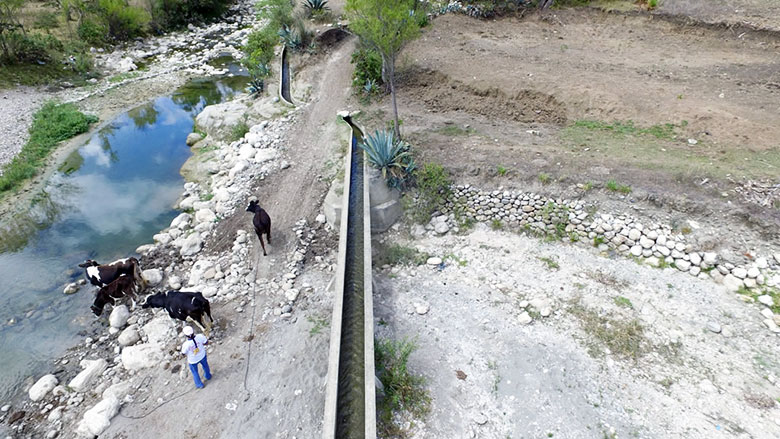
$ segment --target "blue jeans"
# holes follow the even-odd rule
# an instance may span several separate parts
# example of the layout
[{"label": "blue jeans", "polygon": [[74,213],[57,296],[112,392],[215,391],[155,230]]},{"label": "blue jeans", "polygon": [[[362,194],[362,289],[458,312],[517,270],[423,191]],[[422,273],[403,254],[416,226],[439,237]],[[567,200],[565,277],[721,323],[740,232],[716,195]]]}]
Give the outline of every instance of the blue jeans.
[{"label": "blue jeans", "polygon": [[202,365],[204,371],[204,375],[206,380],[210,380],[212,376],[211,375],[209,366],[207,361],[207,357],[205,356],[200,362],[193,364],[189,364],[190,369],[193,375],[194,382],[197,388],[203,388],[204,386],[200,378],[198,367],[198,364]]}]

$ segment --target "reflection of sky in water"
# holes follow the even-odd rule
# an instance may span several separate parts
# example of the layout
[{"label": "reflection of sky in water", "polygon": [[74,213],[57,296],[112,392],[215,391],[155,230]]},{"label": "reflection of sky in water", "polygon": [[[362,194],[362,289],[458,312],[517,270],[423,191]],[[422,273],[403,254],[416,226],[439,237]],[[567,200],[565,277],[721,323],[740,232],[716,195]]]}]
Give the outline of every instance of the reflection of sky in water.
[{"label": "reflection of sky in water", "polygon": [[[69,175],[59,173],[52,177],[47,188],[52,204],[49,208],[59,213],[54,224],[33,236],[25,248],[16,253],[0,253],[0,388],[0,400],[4,400],[14,385],[77,341],[79,330],[95,321],[88,307],[93,297],[89,286],[72,296],[63,296],[64,285],[81,277],[83,272],[76,265],[88,258],[104,262],[131,255],[139,244],[151,242],[152,234],[166,227],[178,212],[172,208],[184,183],[178,171],[190,153],[184,141],[193,128],[193,116],[169,98],[160,98],[141,111],[126,113],[91,138],[79,151],[84,160],[79,169]],[[201,103],[193,108],[197,112],[203,107]]]}]

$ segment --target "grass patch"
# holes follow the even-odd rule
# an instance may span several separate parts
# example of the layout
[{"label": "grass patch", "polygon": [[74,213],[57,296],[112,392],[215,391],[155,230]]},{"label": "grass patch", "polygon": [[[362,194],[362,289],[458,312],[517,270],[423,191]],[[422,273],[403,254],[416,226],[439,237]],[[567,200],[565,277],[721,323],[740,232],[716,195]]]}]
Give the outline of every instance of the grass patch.
[{"label": "grass patch", "polygon": [[625,194],[629,194],[632,190],[630,186],[621,184],[614,180],[610,180],[605,183],[606,190],[607,189],[614,192],[619,192]]},{"label": "grass patch", "polygon": [[574,127],[583,128],[591,130],[607,131],[623,135],[649,135],[658,139],[671,140],[677,138],[677,129],[687,127],[687,121],[683,121],[679,124],[668,123],[655,125],[644,128],[635,125],[632,120],[622,121],[617,121],[610,123],[593,120],[580,120],[574,122]]},{"label": "grass patch", "polygon": [[580,320],[583,331],[596,342],[589,347],[589,354],[595,357],[605,353],[604,346],[613,354],[624,359],[638,359],[649,350],[649,344],[644,335],[644,328],[637,319],[626,320],[619,320],[600,315],[596,312],[577,303],[569,307],[569,312]]},{"label": "grass patch", "polygon": [[538,181],[544,185],[548,184],[551,182],[551,178],[548,174],[544,173],[540,173],[538,176]]},{"label": "grass patch", "polygon": [[767,295],[771,297],[773,302],[773,305],[769,307],[774,314],[780,314],[780,290],[772,287],[767,287],[760,289],[752,289],[748,288],[743,285],[737,290],[737,294],[749,297],[755,302],[758,302],[758,296]]},{"label": "grass patch", "polygon": [[413,375],[408,369],[408,360],[410,355],[417,347],[416,342],[406,339],[399,341],[386,339],[376,339],[375,344],[375,358],[377,377],[383,385],[385,396],[377,400],[377,427],[381,437],[405,437],[404,419],[421,419],[429,412],[431,399],[428,391],[424,388],[425,380],[422,376]]},{"label": "grass patch", "polygon": [[490,225],[492,230],[502,230],[503,228],[503,224],[500,220],[496,219],[493,219]]},{"label": "grass patch", "polygon": [[450,185],[451,185],[449,174],[445,168],[439,164],[435,163],[426,163],[423,167],[415,171],[415,177],[419,194],[419,198],[416,203],[412,203],[411,208],[412,216],[415,221],[419,223],[423,223],[429,221],[432,213],[445,204],[451,193]]},{"label": "grass patch", "polygon": [[377,250],[377,254],[375,257],[375,264],[380,267],[386,264],[389,265],[420,265],[425,264],[430,255],[427,253],[418,251],[417,249],[397,244],[395,244],[385,247],[380,245],[376,246]]},{"label": "grass patch", "polygon": [[614,298],[614,303],[619,307],[633,309],[633,305],[631,301],[627,298],[623,296],[618,296]]},{"label": "grass patch", "polygon": [[497,167],[497,174],[500,176],[505,176],[508,172],[509,170],[506,168],[500,165],[498,166]]},{"label": "grass patch", "polygon": [[546,264],[547,268],[551,270],[558,270],[560,267],[556,260],[552,258],[548,257],[538,257],[536,258]]},{"label": "grass patch", "polygon": [[245,119],[241,121],[232,127],[227,140],[231,142],[237,141],[243,138],[245,134],[249,132],[249,127]]},{"label": "grass patch", "polygon": [[97,117],[81,113],[74,104],[59,104],[52,102],[48,102],[34,115],[32,125],[29,131],[30,138],[19,154],[9,163],[5,166],[3,174],[0,178],[0,196],[21,186],[22,182],[35,176],[43,164],[45,159],[60,141],[66,140],[89,130],[90,125],[98,121]]},{"label": "grass patch", "polygon": [[108,82],[113,83],[118,83],[128,79],[136,78],[136,77],[140,76],[140,73],[136,71],[132,71],[130,72],[126,72],[118,74],[108,78]]},{"label": "grass patch", "polygon": [[476,133],[476,131],[469,127],[461,127],[457,125],[453,124],[448,124],[443,127],[435,131],[436,133],[451,137],[460,136],[468,136],[472,134]]},{"label": "grass patch", "polygon": [[310,337],[321,333],[323,329],[329,327],[329,319],[322,317],[314,317],[310,316],[306,318],[312,325],[312,329],[311,327],[309,331]]}]

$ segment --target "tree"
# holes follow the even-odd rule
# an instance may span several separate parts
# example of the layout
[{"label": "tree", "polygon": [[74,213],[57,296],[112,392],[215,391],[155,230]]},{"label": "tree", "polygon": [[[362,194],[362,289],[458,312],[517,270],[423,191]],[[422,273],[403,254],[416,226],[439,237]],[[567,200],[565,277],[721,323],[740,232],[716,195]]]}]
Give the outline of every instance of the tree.
[{"label": "tree", "polygon": [[383,63],[383,70],[390,87],[394,118],[394,135],[400,140],[400,134],[395,85],[395,61],[403,45],[416,37],[419,33],[419,22],[415,14],[421,13],[416,9],[419,2],[415,0],[347,0],[345,8],[350,19],[350,28],[360,37],[363,42],[374,49],[381,55]]},{"label": "tree", "polygon": [[24,0],[0,0],[0,46],[2,46],[3,54],[6,59],[10,59],[12,50],[11,43],[9,40],[9,34],[13,33],[16,29],[21,29],[24,33],[24,29],[19,21],[17,13],[24,2]]}]

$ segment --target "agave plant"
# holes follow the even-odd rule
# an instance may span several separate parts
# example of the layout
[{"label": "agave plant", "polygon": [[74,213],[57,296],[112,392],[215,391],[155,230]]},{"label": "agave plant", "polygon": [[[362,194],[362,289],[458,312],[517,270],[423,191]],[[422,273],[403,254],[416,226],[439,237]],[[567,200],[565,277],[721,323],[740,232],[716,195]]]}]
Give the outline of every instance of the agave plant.
[{"label": "agave plant", "polygon": [[327,5],[328,1],[326,0],[305,0],[304,7],[310,11],[323,11],[329,9]]},{"label": "agave plant", "polygon": [[264,91],[264,79],[269,76],[271,72],[268,64],[259,64],[248,70],[250,70],[251,79],[246,90],[254,99]]},{"label": "agave plant", "polygon": [[363,87],[363,90],[365,94],[370,96],[378,90],[378,86],[375,80],[371,79],[367,79]]},{"label": "agave plant", "polygon": [[366,151],[368,160],[371,165],[381,171],[389,186],[396,188],[401,189],[408,176],[411,175],[416,167],[412,156],[411,156],[409,144],[400,140],[395,141],[393,137],[393,132],[389,130],[385,131],[376,130],[374,134],[365,136],[364,140],[359,146]]}]

